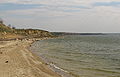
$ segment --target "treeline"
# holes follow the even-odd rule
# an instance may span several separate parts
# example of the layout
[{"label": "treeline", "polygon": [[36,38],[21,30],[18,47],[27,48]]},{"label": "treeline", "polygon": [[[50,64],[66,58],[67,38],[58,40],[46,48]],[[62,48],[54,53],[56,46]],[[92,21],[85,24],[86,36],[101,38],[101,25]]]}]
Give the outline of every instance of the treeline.
[{"label": "treeline", "polygon": [[106,35],[103,33],[75,33],[63,32],[52,32],[53,35],[59,35],[57,36],[68,35]]}]

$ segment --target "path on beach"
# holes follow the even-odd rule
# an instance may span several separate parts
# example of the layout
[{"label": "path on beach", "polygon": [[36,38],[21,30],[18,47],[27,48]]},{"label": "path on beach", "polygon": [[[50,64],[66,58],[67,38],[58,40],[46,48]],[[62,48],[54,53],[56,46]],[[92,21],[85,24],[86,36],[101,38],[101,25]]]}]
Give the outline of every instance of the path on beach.
[{"label": "path on beach", "polygon": [[33,41],[10,41],[6,42],[0,42],[0,77],[60,77],[59,75],[52,71],[46,66],[48,65],[43,64],[39,57],[35,55],[29,51],[28,52],[27,48],[30,44]]}]

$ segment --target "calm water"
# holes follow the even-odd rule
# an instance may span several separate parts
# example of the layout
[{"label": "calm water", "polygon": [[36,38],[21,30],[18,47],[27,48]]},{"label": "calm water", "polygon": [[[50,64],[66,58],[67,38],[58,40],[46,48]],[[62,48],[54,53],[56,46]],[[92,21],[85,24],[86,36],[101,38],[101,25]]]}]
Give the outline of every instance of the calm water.
[{"label": "calm water", "polygon": [[81,36],[76,35],[76,36],[71,35],[73,36],[66,36],[63,38],[54,39],[42,40],[35,43],[34,43],[32,48],[37,52],[39,53],[51,62],[63,69],[70,72],[73,76],[78,77],[120,77],[120,36],[118,35],[99,35]]}]

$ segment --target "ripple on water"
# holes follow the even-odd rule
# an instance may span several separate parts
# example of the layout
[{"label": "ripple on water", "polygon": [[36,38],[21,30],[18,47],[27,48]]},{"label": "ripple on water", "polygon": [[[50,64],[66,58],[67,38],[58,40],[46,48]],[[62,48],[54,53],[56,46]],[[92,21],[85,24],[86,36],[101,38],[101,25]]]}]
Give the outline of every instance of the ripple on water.
[{"label": "ripple on water", "polygon": [[63,38],[53,39],[43,40],[35,43],[31,46],[33,47],[35,51],[40,52],[41,55],[47,57],[45,58],[51,61],[49,62],[51,62],[57,66],[67,71],[72,75],[75,77],[120,77],[120,48],[120,36],[111,35],[91,36],[84,36],[80,35],[82,36],[66,36]]}]

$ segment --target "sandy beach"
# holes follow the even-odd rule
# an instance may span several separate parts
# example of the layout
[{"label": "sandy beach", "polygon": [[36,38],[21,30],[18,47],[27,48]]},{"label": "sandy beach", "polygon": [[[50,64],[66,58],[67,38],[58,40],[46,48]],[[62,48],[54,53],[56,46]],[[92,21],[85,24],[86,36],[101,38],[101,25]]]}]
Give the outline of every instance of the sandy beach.
[{"label": "sandy beach", "polygon": [[61,77],[61,76],[54,72],[50,69],[49,69],[47,65],[44,64],[40,58],[27,49],[33,41],[25,41],[27,40],[19,41],[20,40],[16,41],[12,40],[14,41],[0,41],[0,77]]}]

